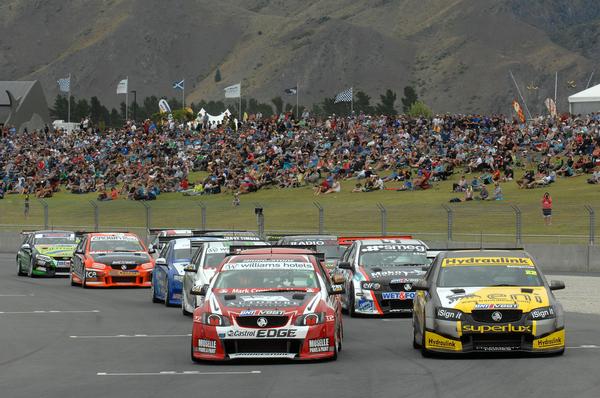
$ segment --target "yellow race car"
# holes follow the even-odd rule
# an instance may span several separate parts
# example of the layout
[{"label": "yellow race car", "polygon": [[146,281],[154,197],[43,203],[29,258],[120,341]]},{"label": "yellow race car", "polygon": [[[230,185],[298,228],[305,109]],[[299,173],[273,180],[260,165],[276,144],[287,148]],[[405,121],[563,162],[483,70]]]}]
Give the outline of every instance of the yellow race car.
[{"label": "yellow race car", "polygon": [[523,250],[464,250],[441,252],[432,263],[424,277],[413,286],[417,293],[414,300],[413,321],[413,347],[421,349],[423,354],[443,353],[496,352],[517,351],[548,354],[563,354],[565,346],[564,313],[561,305],[551,291],[566,288],[563,281],[552,281],[548,283],[530,255]]}]

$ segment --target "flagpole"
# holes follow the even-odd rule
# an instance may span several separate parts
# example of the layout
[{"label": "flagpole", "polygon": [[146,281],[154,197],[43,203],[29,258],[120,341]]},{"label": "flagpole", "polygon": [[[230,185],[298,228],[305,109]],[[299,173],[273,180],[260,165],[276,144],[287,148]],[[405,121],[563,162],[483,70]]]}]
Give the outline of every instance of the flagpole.
[{"label": "flagpole", "polygon": [[71,74],[69,74],[69,84],[68,101],[68,123],[70,123],[70,117],[71,111],[70,113],[71,98],[70,100],[71,94]]},{"label": "flagpole", "polygon": [[127,123],[128,117],[128,92],[129,94],[128,85],[128,75],[126,78],[127,83],[126,98],[126,115],[125,120]]},{"label": "flagpole", "polygon": [[299,114],[299,84],[297,81],[296,88],[296,119],[298,120],[300,119]]},{"label": "flagpole", "polygon": [[184,79],[183,79],[182,96],[182,104],[184,110],[185,108],[185,86]]},{"label": "flagpole", "polygon": [[353,87],[351,87],[351,117],[353,113]]},{"label": "flagpole", "polygon": [[530,119],[533,119],[531,114],[526,103],[526,102],[523,97],[519,88],[513,75],[512,71],[509,70],[510,75],[514,83],[520,98],[524,104],[526,110],[528,114]]},{"label": "flagpole", "polygon": [[238,125],[241,125],[242,117],[242,107],[241,109],[242,103],[241,87],[241,83],[240,81],[239,101],[239,114]]}]

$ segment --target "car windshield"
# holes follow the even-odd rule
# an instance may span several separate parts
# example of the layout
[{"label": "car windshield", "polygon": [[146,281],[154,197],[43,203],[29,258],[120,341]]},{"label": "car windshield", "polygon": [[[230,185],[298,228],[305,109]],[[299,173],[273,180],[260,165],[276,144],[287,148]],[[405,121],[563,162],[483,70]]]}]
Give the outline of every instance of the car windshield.
[{"label": "car windshield", "polygon": [[314,270],[308,270],[270,269],[266,270],[246,269],[241,270],[231,270],[220,272],[213,287],[215,288],[228,289],[236,288],[247,289],[275,289],[279,288],[283,289],[294,288],[318,288],[317,278]]},{"label": "car windshield", "polygon": [[430,260],[423,254],[407,252],[389,251],[380,251],[376,252],[362,252],[358,260],[360,265],[367,268],[397,266],[417,266],[429,264]]},{"label": "car windshield", "polygon": [[174,249],[174,252],[175,260],[188,260],[192,257],[193,253],[192,249],[190,248],[176,248],[178,249]]},{"label": "car windshield", "polygon": [[116,252],[139,252],[144,250],[140,243],[137,239],[108,239],[96,240],[92,239],[90,246],[90,251],[93,252],[113,251]]},{"label": "car windshield", "polygon": [[228,254],[229,253],[207,253],[204,260],[203,268],[206,269],[215,269],[223,260]]},{"label": "car windshield", "polygon": [[331,245],[319,246],[317,247],[317,251],[318,253],[322,253],[324,254],[326,259],[339,259],[343,253],[345,249],[345,248],[340,246],[336,244],[337,245]]},{"label": "car windshield", "polygon": [[35,240],[35,245],[73,245],[77,243],[74,235],[36,235]]},{"label": "car windshield", "polygon": [[451,266],[441,267],[438,279],[438,287],[475,287],[498,286],[541,286],[542,282],[535,268],[531,266],[522,266],[496,265],[466,266]]}]

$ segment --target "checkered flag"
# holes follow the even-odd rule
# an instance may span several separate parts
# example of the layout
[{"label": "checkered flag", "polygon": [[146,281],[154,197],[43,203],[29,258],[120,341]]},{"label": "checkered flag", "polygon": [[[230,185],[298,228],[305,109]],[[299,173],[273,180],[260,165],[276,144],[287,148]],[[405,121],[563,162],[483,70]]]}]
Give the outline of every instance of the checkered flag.
[{"label": "checkered flag", "polygon": [[334,103],[345,102],[352,102],[353,98],[353,90],[354,89],[350,88],[346,90],[341,92],[336,95]]},{"label": "checkered flag", "polygon": [[60,92],[70,92],[70,76],[66,78],[63,78],[57,80]]}]

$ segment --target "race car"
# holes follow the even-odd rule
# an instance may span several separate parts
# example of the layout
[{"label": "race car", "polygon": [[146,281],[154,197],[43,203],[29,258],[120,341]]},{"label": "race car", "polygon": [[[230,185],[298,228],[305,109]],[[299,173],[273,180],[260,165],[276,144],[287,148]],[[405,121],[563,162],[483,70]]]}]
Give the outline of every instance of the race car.
[{"label": "race car", "polygon": [[231,239],[215,238],[211,241],[193,242],[192,245],[198,248],[190,264],[184,268],[184,272],[181,305],[183,315],[190,316],[198,304],[197,296],[190,294],[191,289],[196,285],[203,286],[201,285],[208,284],[219,264],[223,261],[230,251],[231,245],[242,246],[249,246],[266,245],[261,241],[248,240],[236,241]]},{"label": "race car", "polygon": [[422,349],[422,354],[443,353],[495,352],[519,351],[547,354],[563,354],[565,347],[565,324],[563,308],[553,295],[552,290],[565,289],[563,281],[552,281],[548,283],[532,257],[522,250],[472,250],[444,252],[440,253],[422,280],[413,285],[418,292],[414,301],[413,322],[413,347]]},{"label": "race car", "polygon": [[422,269],[431,262],[427,259],[427,246],[421,241],[406,237],[388,238],[364,237],[366,238],[353,238],[352,244],[346,250],[337,267],[337,272],[344,276],[345,280],[346,293],[341,298],[343,307],[352,317],[358,314],[367,315],[383,315],[397,313],[411,313],[413,306],[412,301],[416,294],[412,286],[426,272]]},{"label": "race car", "polygon": [[178,229],[152,229],[152,227],[149,231],[150,235],[154,237],[148,246],[149,249],[154,249],[156,253],[160,252],[168,241],[174,239],[181,238],[190,237],[194,236],[194,230]]},{"label": "race car", "polygon": [[342,345],[343,331],[341,309],[337,295],[343,292],[343,286],[333,282],[344,283],[338,278],[330,280],[329,274],[310,250],[273,247],[269,248],[246,249],[227,258],[217,271],[210,283],[193,288],[193,294],[204,296],[203,304],[194,311],[191,345],[191,357],[193,361],[210,360],[216,361],[251,358],[282,358],[299,360],[336,359]]},{"label": "race car", "polygon": [[323,265],[329,270],[334,270],[339,259],[343,253],[345,248],[338,243],[338,237],[329,235],[288,235],[282,237],[277,241],[277,245],[282,245],[315,246],[318,253],[322,253],[324,257]]},{"label": "race car", "polygon": [[151,287],[152,272],[154,267],[154,260],[138,236],[131,233],[90,233],[83,236],[75,251],[71,272],[71,286],[79,285],[85,287],[135,286],[142,287]]},{"label": "race car", "polygon": [[176,238],[169,241],[172,237],[162,236],[161,241],[162,249],[155,262],[155,266],[152,276],[152,284],[151,293],[152,301],[156,303],[162,302],[167,306],[180,306],[181,304],[184,269],[190,262],[197,247],[192,247],[191,242],[214,241],[216,238],[208,237]]},{"label": "race car", "polygon": [[77,238],[75,233],[70,231],[35,231],[35,232],[23,232],[24,239],[16,256],[17,270],[18,275],[22,276],[26,275],[31,277],[42,276],[68,276],[70,272],[72,256],[77,244]]}]

